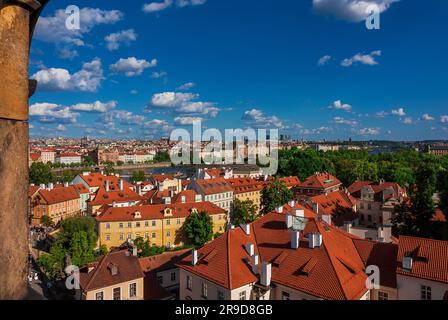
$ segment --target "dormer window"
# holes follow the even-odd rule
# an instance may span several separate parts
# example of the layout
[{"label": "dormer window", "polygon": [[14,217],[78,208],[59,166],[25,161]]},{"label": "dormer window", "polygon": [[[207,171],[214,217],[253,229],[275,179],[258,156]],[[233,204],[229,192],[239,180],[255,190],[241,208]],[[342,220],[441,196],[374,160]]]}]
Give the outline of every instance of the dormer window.
[{"label": "dormer window", "polygon": [[142,215],[141,217],[141,212],[137,211],[134,213],[134,218],[137,219],[141,219]]},{"label": "dormer window", "polygon": [[196,208],[192,208],[191,211],[191,213],[198,213],[198,209]]},{"label": "dormer window", "polygon": [[167,216],[172,216],[172,209],[170,208],[166,208],[164,211],[164,215]]}]

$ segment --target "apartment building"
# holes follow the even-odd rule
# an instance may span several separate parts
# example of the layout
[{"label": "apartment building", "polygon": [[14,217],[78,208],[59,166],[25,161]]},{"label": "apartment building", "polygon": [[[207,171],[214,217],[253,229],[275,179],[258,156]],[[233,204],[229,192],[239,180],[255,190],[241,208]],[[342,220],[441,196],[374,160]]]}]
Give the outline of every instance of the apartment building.
[{"label": "apartment building", "polygon": [[186,219],[191,213],[198,212],[205,212],[211,216],[213,224],[213,233],[224,233],[227,222],[226,211],[209,202],[200,202],[198,203],[184,203],[136,206],[132,207],[111,207],[101,212],[95,217],[98,226],[99,242],[100,245],[105,245],[109,248],[114,247],[118,247],[129,240],[134,240],[139,237],[149,241],[152,245],[163,246],[172,248],[184,245],[185,241],[185,237],[181,230]]},{"label": "apartment building", "polygon": [[214,178],[216,179],[198,180],[193,180],[190,185],[190,188],[195,190],[198,194],[202,195],[204,201],[209,201],[213,203],[217,206],[225,210],[229,213],[232,209],[233,205],[234,194],[234,190],[230,183],[223,178]]},{"label": "apartment building", "polygon": [[58,155],[57,154],[55,161],[57,163],[63,164],[66,165],[75,164],[79,164],[82,162],[81,155],[74,153],[62,153]]},{"label": "apartment building", "polygon": [[313,196],[306,202],[313,211],[320,215],[329,217],[332,224],[339,227],[344,225],[344,222],[348,221],[353,222],[358,220],[357,207],[357,199],[350,195],[347,190],[340,190],[334,192]]},{"label": "apartment building", "polygon": [[297,186],[297,193],[300,195],[313,196],[321,194],[329,193],[334,192],[340,190],[342,184],[337,178],[332,175],[328,173],[316,173],[308,178]]},{"label": "apartment building", "polygon": [[62,220],[81,214],[81,200],[80,195],[75,187],[71,186],[67,186],[55,188],[53,184],[50,183],[48,187],[42,186],[37,192],[37,194],[33,196],[31,204],[32,224],[36,225],[40,224],[43,216],[49,216],[55,225]]},{"label": "apartment building", "polygon": [[177,193],[183,190],[182,184],[182,180],[181,180],[177,178],[172,175],[164,174],[154,174],[149,177],[149,181],[156,187],[158,191],[163,191],[168,190]]},{"label": "apartment building", "polygon": [[376,228],[383,225],[390,225],[394,214],[394,210],[395,206],[402,203],[407,196],[405,191],[401,186],[396,183],[381,181],[377,182],[361,181],[355,181],[348,189],[351,195],[357,199],[357,206],[359,214],[359,224],[369,228]]},{"label": "apartment building", "polygon": [[139,261],[137,257],[136,248],[132,251],[126,249],[111,252],[101,258],[97,261],[86,266],[80,269],[79,282],[80,280],[80,289],[77,293],[78,300],[144,300],[144,274],[140,267]]},{"label": "apartment building", "polygon": [[253,202],[257,207],[257,214],[261,209],[261,192],[264,186],[263,182],[261,182],[251,178],[234,178],[232,179],[227,179],[227,182],[232,186],[234,195],[234,199],[237,199],[241,201],[245,201],[249,200]]},{"label": "apartment building", "polygon": [[84,172],[76,176],[72,182],[72,184],[84,184],[88,188],[91,193],[97,192],[100,187],[105,186],[107,180],[111,189],[117,189],[121,183],[120,180],[121,180],[123,184],[123,188],[127,188],[133,190],[134,190],[134,186],[126,181],[121,179],[118,174],[114,175],[105,175],[101,172]]},{"label": "apartment building", "polygon": [[50,149],[45,149],[47,150],[42,150],[40,153],[40,157],[42,162],[46,164],[46,163],[50,162],[51,163],[55,163],[56,157],[56,153],[54,150]]}]

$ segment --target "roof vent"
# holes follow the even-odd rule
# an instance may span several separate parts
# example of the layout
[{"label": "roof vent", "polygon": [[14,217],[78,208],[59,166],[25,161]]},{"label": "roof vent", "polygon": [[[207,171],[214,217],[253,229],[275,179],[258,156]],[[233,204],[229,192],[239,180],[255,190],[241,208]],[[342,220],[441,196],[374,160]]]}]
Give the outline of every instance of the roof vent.
[{"label": "roof vent", "polygon": [[192,249],[192,265],[195,266],[198,262],[198,251],[196,249]]},{"label": "roof vent", "polygon": [[240,226],[245,233],[246,235],[250,235],[250,225],[248,224],[241,224]]},{"label": "roof vent", "polygon": [[279,206],[276,208],[276,212],[279,213],[283,213],[283,206]]},{"label": "roof vent", "polygon": [[246,243],[245,247],[246,251],[247,252],[249,256],[253,256],[255,253],[255,249],[254,244],[249,242],[250,243]]},{"label": "roof vent", "polygon": [[111,263],[108,266],[108,268],[112,276],[117,275],[118,273],[118,268],[115,264]]},{"label": "roof vent", "polygon": [[291,234],[291,248],[294,249],[298,249],[300,245],[300,231],[292,231]]},{"label": "roof vent", "polygon": [[313,249],[321,246],[322,244],[322,235],[319,233],[311,233],[308,235],[309,243],[309,248]]},{"label": "roof vent", "polygon": [[304,210],[302,209],[299,209],[295,210],[295,216],[298,217],[302,217],[302,219],[305,215],[304,214]]}]

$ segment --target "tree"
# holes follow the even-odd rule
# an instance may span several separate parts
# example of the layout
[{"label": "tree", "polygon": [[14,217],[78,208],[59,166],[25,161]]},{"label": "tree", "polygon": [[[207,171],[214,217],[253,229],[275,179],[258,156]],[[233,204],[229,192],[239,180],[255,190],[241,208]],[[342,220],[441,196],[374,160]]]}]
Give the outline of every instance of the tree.
[{"label": "tree", "polygon": [[88,235],[86,231],[78,231],[73,234],[70,243],[70,251],[71,255],[72,263],[77,266],[83,266],[90,262],[94,261],[95,257],[93,248],[89,242]]},{"label": "tree", "polygon": [[52,170],[51,165],[42,163],[40,162],[36,162],[31,165],[29,172],[29,176],[30,182],[36,185],[52,183],[56,183],[56,177],[54,173],[52,173]]},{"label": "tree", "polygon": [[110,175],[114,173],[115,173],[114,164],[111,162],[105,162],[103,163],[104,167],[104,172],[106,175]]},{"label": "tree", "polygon": [[51,218],[47,215],[43,215],[40,220],[42,225],[43,225],[47,227],[49,227],[53,225],[53,222]]},{"label": "tree", "polygon": [[234,206],[233,210],[231,214],[231,218],[232,224],[237,225],[250,223],[254,221],[257,217],[257,213],[258,207],[254,204],[252,200],[248,200],[242,201],[238,199],[235,199]]},{"label": "tree", "polygon": [[199,213],[195,212],[190,215],[186,220],[183,227],[186,236],[188,240],[192,245],[197,246],[201,246],[213,239],[213,224],[211,218],[209,214],[205,212],[201,212]]},{"label": "tree", "polygon": [[143,171],[133,171],[132,178],[132,183],[141,182],[145,180],[145,172]]},{"label": "tree", "polygon": [[156,163],[165,162],[171,162],[171,160],[168,152],[159,152],[154,156],[154,160],[152,160]]},{"label": "tree", "polygon": [[71,170],[64,170],[61,175],[61,178],[62,182],[70,182],[75,178],[76,174]]},{"label": "tree", "polygon": [[84,163],[85,165],[91,167],[92,165],[93,167],[95,163],[94,162],[91,156],[85,156],[84,159]]},{"label": "tree", "polygon": [[95,252],[94,254],[96,258],[103,256],[105,256],[108,252],[107,246],[105,245],[101,245]]},{"label": "tree", "polygon": [[272,211],[277,207],[283,205],[289,201],[293,198],[293,192],[287,188],[283,181],[279,180],[280,179],[276,179],[265,186],[261,192],[261,205],[262,209],[261,213],[264,214],[268,213]]},{"label": "tree", "polygon": [[439,193],[439,200],[440,198],[439,204],[439,208],[444,212],[445,216],[447,216],[448,218],[448,174],[447,170],[441,170],[438,175],[437,182]]},{"label": "tree", "polygon": [[145,241],[142,237],[138,237],[134,240],[134,244],[137,248],[138,256],[141,257],[147,257],[151,255],[151,246],[148,240]]}]

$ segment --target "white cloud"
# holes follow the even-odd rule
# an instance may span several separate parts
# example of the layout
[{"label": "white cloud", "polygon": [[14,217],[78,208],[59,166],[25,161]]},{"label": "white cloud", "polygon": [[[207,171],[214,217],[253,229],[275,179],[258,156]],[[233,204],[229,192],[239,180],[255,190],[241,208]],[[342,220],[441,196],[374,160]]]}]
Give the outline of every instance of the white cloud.
[{"label": "white cloud", "polygon": [[89,112],[93,112],[104,113],[109,111],[113,109],[117,106],[117,102],[115,101],[110,101],[105,103],[100,101],[96,101],[92,103],[80,103],[72,106],[72,110],[76,111]]},{"label": "white cloud", "polygon": [[103,10],[96,8],[89,8],[87,7],[80,10],[80,30],[70,30],[65,27],[67,18],[69,15],[62,9],[55,11],[53,15],[40,17],[37,24],[34,37],[39,40],[45,42],[78,46],[83,46],[85,45],[83,37],[92,30],[95,26],[104,24],[106,25],[113,24],[123,19],[123,13],[117,10]]},{"label": "white cloud", "polygon": [[359,123],[355,120],[351,120],[345,119],[342,117],[334,117],[333,119],[333,123],[342,125],[357,126],[358,124]]},{"label": "white cloud", "polygon": [[137,35],[133,29],[127,29],[129,30],[125,30],[115,33],[110,34],[104,38],[107,44],[106,44],[108,49],[111,51],[118,50],[122,44],[129,46],[132,42],[137,40]]},{"label": "white cloud", "polygon": [[424,121],[432,121],[436,119],[432,116],[428,114],[423,114],[421,119]]},{"label": "white cloud", "polygon": [[335,17],[338,19],[345,20],[351,22],[360,22],[366,19],[371,13],[366,10],[372,5],[377,5],[379,10],[381,13],[385,11],[390,7],[392,3],[399,1],[397,0],[313,0],[313,8],[317,13],[325,15],[330,15]]},{"label": "white cloud", "polygon": [[110,65],[110,70],[115,73],[122,73],[129,77],[134,77],[142,74],[145,69],[157,66],[158,60],[154,59],[149,62],[143,59],[138,59],[134,57],[130,57],[125,59],[121,58],[114,64]]},{"label": "white cloud", "polygon": [[388,114],[388,112],[384,111],[379,111],[381,112],[377,112],[375,115],[375,117],[379,118],[383,118],[387,116]]},{"label": "white cloud", "polygon": [[257,109],[253,109],[246,111],[243,115],[242,119],[248,121],[252,125],[255,127],[262,127],[267,128],[271,127],[282,128],[283,124],[282,120],[275,116],[265,116],[263,112],[261,110]]},{"label": "white cloud", "polygon": [[129,92],[133,95],[137,95],[138,93],[138,91],[134,89],[133,89]]},{"label": "white cloud", "polygon": [[174,120],[175,124],[180,125],[192,125],[194,122],[199,121],[203,121],[203,118],[199,117],[175,117]]},{"label": "white cloud", "polygon": [[380,133],[380,129],[378,128],[365,128],[358,130],[357,133],[359,135],[367,136],[368,135],[379,135]]},{"label": "white cloud", "polygon": [[58,58],[71,60],[78,56],[79,56],[79,54],[77,50],[70,49],[69,47],[64,47],[58,50],[58,56],[60,57]]},{"label": "white cloud", "polygon": [[141,115],[137,115],[132,112],[124,110],[113,110],[102,114],[96,121],[107,127],[110,126],[114,127],[115,123],[116,119],[120,124],[125,125],[143,125],[147,119]]},{"label": "white cloud", "polygon": [[394,109],[390,112],[392,113],[390,114],[401,117],[406,116],[406,112],[405,112],[404,108],[400,107],[402,108]]},{"label": "white cloud", "polygon": [[67,130],[65,126],[61,124],[59,124],[56,128],[56,130],[62,132]]},{"label": "white cloud", "polygon": [[185,91],[189,90],[196,86],[196,84],[192,82],[187,82],[189,83],[186,83],[182,85],[178,88],[178,90]]},{"label": "white cloud", "polygon": [[355,65],[359,63],[361,64],[373,66],[373,65],[377,65],[378,63],[375,59],[375,57],[379,57],[382,54],[380,50],[375,50],[377,51],[374,51],[369,54],[363,54],[359,53],[350,58],[346,59],[345,59],[341,62],[341,66],[345,67],[349,67],[353,65]]},{"label": "white cloud", "polygon": [[440,118],[440,122],[443,123],[448,123],[448,115],[442,115]]},{"label": "white cloud", "polygon": [[196,6],[200,5],[205,4],[207,0],[175,0],[177,1],[169,0],[165,0],[162,2],[154,2],[148,3],[143,5],[143,11],[147,13],[159,12],[164,10],[174,5],[180,8],[188,6]]},{"label": "white cloud", "polygon": [[318,64],[319,66],[323,66],[325,65],[330,61],[332,57],[330,55],[326,55],[322,57],[318,60]]},{"label": "white cloud", "polygon": [[33,103],[29,109],[29,113],[30,117],[34,118],[41,122],[53,122],[58,121],[71,122],[75,122],[79,114],[72,111],[69,107],[51,103]]},{"label": "white cloud", "polygon": [[411,118],[413,117],[407,117],[405,118],[404,118],[402,122],[407,125],[410,125],[414,123],[413,119]]},{"label": "white cloud", "polygon": [[104,78],[101,60],[96,58],[90,62],[84,63],[81,70],[71,75],[68,70],[60,68],[52,68],[40,70],[30,77],[38,81],[38,90],[49,91],[75,91],[96,92]]},{"label": "white cloud", "polygon": [[351,112],[352,110],[352,106],[348,104],[342,103],[341,100],[337,100],[333,102],[333,104],[328,107],[330,109],[343,110],[347,112]]},{"label": "white cloud", "polygon": [[311,129],[304,129],[299,132],[303,135],[319,135],[325,133],[327,133],[332,131],[334,130],[330,127],[327,127],[323,126],[322,127]]},{"label": "white cloud", "polygon": [[167,109],[174,113],[185,114],[197,114],[208,115],[213,118],[217,116],[219,109],[215,107],[214,103],[210,102],[194,101],[200,98],[198,94],[191,93],[171,92],[165,92],[159,93],[153,95],[149,104],[146,110],[150,110],[151,107],[163,109]]},{"label": "white cloud", "polygon": [[167,72],[162,71],[160,72],[154,72],[151,74],[151,78],[157,79],[162,78],[166,78],[168,76]]}]

